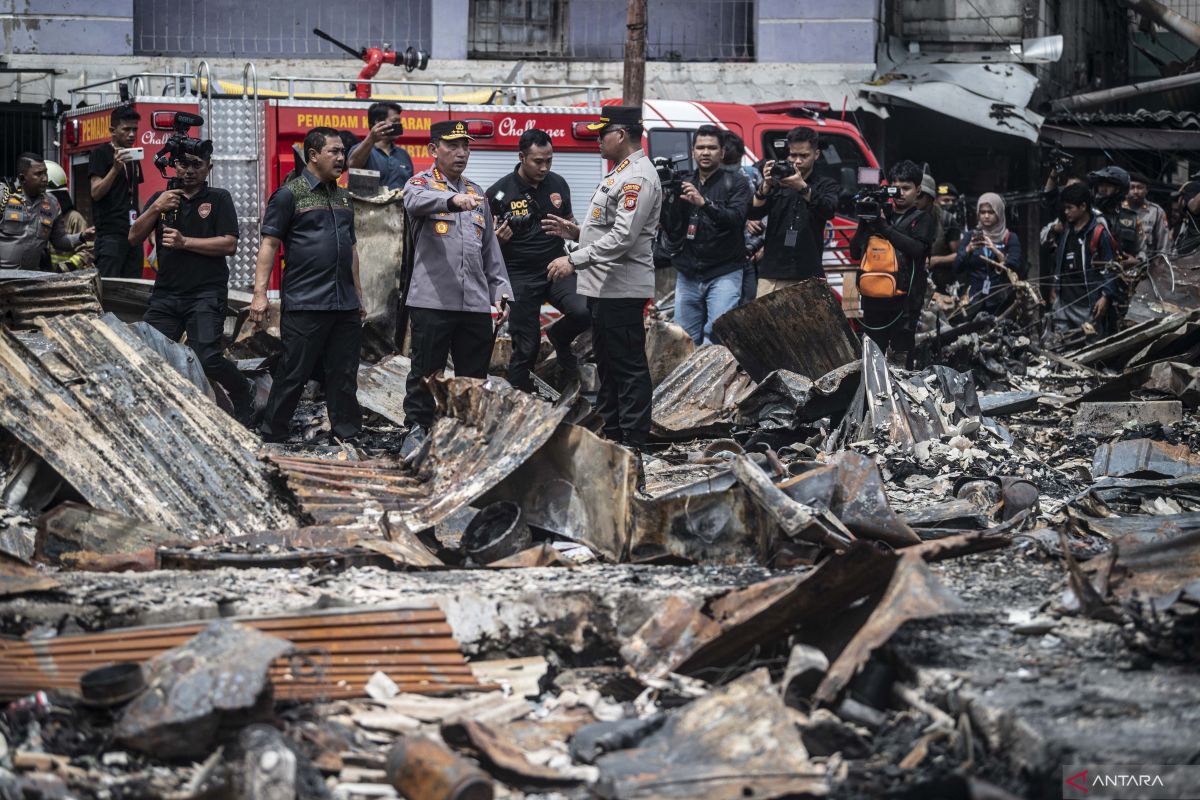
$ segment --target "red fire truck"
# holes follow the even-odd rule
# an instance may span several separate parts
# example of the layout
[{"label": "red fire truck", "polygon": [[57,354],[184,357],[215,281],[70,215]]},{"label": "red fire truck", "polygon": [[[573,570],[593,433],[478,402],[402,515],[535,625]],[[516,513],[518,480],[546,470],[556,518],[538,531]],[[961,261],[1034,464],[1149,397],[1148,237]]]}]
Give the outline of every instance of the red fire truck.
[{"label": "red fire truck", "polygon": [[[368,130],[366,111],[371,101],[388,100],[403,104],[401,145],[409,152],[418,171],[431,163],[427,147],[431,123],[453,117],[466,119],[474,139],[467,176],[486,187],[515,167],[518,137],[535,126],[549,132],[555,143],[554,169],[566,179],[576,197],[588,198],[606,169],[596,139],[585,123],[598,117],[599,107],[620,102],[599,99],[604,87],[524,84],[498,90],[475,85],[369,80],[377,88],[435,86],[436,94],[425,97],[376,95],[368,100],[346,95],[303,94],[296,87],[319,79],[284,77],[269,79],[281,89],[259,92],[253,64],[247,64],[240,84],[212,79],[204,62],[197,74],[171,73],[129,75],[71,90],[71,108],[61,120],[61,157],[78,209],[90,215],[87,166],[90,151],[109,139],[108,115],[120,101],[118,86],[132,87],[128,100],[142,113],[137,145],[144,148],[142,200],[165,185],[151,160],[170,132],[153,128],[154,111],[186,111],[203,115],[206,124],[191,134],[214,140],[212,184],[230,190],[238,210],[240,234],[237,252],[231,262],[231,288],[246,288],[251,284],[259,239],[258,225],[266,200],[294,165],[293,149],[311,127],[326,126],[364,136]],[[826,116],[828,105],[801,101],[756,105],[649,99],[644,104],[647,154],[654,157],[690,154],[690,135],[701,125],[711,124],[740,134],[747,146],[746,164],[784,152],[785,132],[798,125],[817,127],[823,137],[823,156],[817,168],[844,185],[846,202],[859,182],[859,168],[879,168],[877,160],[853,124]],[[854,225],[850,218],[839,215],[827,229],[826,269],[832,286],[840,292],[850,264],[846,246]],[[573,90],[589,99],[583,106],[522,105],[525,95]],[[845,307],[854,316],[858,301],[851,281],[846,282]]]}]

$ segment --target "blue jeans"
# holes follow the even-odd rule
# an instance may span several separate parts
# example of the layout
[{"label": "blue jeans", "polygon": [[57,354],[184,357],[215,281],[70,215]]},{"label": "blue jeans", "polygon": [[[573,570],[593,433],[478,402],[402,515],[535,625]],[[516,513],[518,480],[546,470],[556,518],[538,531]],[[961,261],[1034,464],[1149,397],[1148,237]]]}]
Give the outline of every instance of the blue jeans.
[{"label": "blue jeans", "polygon": [[713,337],[712,328],[715,320],[738,305],[744,272],[740,269],[706,281],[691,279],[681,273],[677,273],[675,301],[675,320],[688,334],[696,345],[717,343]]}]

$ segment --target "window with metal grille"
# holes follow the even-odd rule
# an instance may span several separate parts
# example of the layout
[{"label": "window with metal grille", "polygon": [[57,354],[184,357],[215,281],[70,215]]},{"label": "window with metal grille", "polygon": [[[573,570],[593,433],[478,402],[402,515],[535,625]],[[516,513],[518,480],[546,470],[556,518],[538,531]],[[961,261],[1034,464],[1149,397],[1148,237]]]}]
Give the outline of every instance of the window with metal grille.
[{"label": "window with metal grille", "polygon": [[551,0],[470,0],[469,54],[474,57],[557,57],[563,55],[565,22],[568,3]]},{"label": "window with metal grille", "polygon": [[134,55],[274,57],[299,58],[350,58],[345,52],[312,34],[313,27],[320,28],[354,48],[389,45],[400,51],[409,45],[429,51],[431,40],[431,0],[356,0],[351,4],[334,4],[324,0],[290,0],[286,2],[253,3],[242,0],[133,0],[133,41]]}]

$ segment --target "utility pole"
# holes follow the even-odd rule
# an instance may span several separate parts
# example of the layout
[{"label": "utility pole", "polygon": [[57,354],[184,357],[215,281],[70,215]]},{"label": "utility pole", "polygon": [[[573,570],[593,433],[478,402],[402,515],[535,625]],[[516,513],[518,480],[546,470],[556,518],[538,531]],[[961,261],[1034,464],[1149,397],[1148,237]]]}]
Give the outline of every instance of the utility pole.
[{"label": "utility pole", "polygon": [[644,95],[646,47],[646,0],[627,0],[627,35],[624,54],[623,101],[624,105],[639,106],[643,104]]}]

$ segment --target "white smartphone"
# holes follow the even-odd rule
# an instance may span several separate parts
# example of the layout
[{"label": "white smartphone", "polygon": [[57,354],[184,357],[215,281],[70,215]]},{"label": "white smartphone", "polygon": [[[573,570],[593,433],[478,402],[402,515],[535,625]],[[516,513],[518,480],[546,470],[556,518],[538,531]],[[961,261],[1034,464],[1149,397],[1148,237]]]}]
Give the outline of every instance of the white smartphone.
[{"label": "white smartphone", "polygon": [[122,148],[119,152],[127,154],[128,160],[139,161],[144,160],[144,148],[138,147],[134,148]]}]

